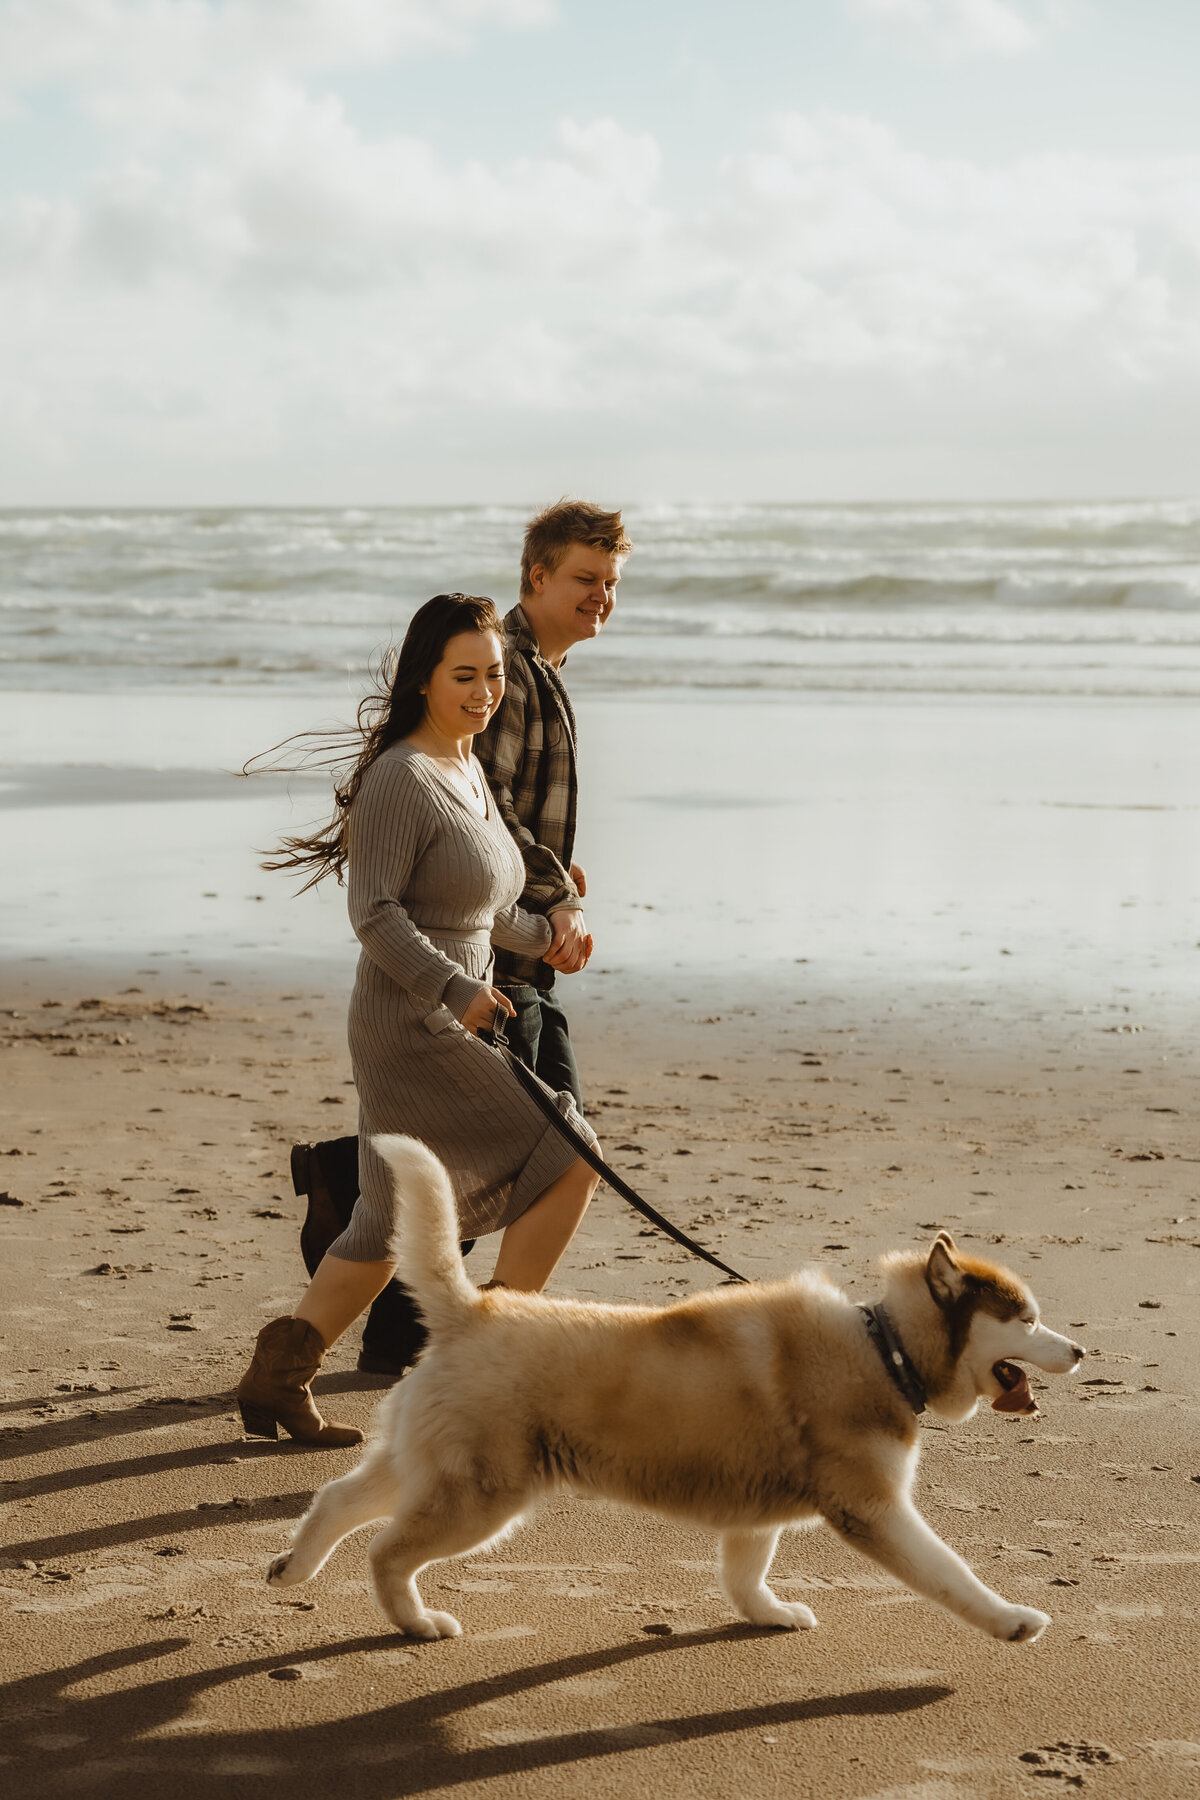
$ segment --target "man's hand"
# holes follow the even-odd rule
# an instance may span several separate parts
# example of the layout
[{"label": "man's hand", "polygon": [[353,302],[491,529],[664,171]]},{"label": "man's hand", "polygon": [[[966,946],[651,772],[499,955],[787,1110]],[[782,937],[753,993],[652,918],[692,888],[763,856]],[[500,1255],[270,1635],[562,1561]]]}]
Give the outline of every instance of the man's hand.
[{"label": "man's hand", "polygon": [[571,862],[569,869],[569,875],[577,890],[580,898],[585,898],[587,891],[587,882],[585,870],[577,863]]},{"label": "man's hand", "polygon": [[497,1008],[510,1018],[515,1016],[515,1008],[506,995],[496,988],[487,985],[477,993],[468,1006],[460,1021],[463,1027],[474,1034],[492,1027]]},{"label": "man's hand", "polygon": [[592,939],[587,932],[582,912],[564,908],[552,912],[547,915],[554,934],[552,943],[541,959],[558,972],[565,973],[579,972],[586,964],[592,952]]}]

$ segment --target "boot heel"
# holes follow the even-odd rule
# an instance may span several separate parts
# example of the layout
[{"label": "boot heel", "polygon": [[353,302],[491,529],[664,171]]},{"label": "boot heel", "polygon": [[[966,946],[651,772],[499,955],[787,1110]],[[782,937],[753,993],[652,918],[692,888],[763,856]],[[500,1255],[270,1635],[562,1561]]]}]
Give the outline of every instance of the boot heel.
[{"label": "boot heel", "polygon": [[313,1401],[308,1384],[321,1366],[326,1348],[318,1328],[302,1318],[287,1315],[267,1323],[259,1332],[252,1361],[234,1394],[248,1436],[277,1440],[280,1427],[298,1442],[325,1447],[342,1447],[362,1442],[364,1434],[358,1428],[324,1420]]},{"label": "boot heel", "polygon": [[279,1434],[278,1422],[274,1414],[267,1409],[239,1400],[239,1408],[245,1432],[248,1436],[276,1440]]}]

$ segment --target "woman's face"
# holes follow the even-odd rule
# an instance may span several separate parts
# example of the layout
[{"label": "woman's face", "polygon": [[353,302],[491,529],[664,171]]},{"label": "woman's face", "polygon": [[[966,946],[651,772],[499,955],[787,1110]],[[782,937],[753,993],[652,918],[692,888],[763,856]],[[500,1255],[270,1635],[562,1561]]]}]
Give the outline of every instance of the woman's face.
[{"label": "woman's face", "polygon": [[448,639],[442,658],[422,690],[426,699],[428,723],[442,736],[458,740],[476,734],[486,726],[503,696],[505,683],[501,645],[495,632],[463,632]]}]

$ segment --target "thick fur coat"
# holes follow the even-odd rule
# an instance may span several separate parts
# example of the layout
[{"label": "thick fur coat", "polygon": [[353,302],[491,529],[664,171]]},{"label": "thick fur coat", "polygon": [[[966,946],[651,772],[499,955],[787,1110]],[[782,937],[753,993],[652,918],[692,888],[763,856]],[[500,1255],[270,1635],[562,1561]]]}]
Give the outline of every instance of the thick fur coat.
[{"label": "thick fur coat", "polygon": [[[918,1452],[917,1419],[868,1335],[862,1311],[820,1273],[776,1283],[713,1290],[662,1309],[585,1304],[472,1286],[464,1272],[450,1186],[437,1158],[412,1138],[380,1138],[375,1147],[392,1171],[404,1215],[402,1278],[414,1289],[431,1334],[428,1351],[380,1407],[377,1432],[357,1470],[323,1487],[267,1578],[277,1587],[307,1581],[349,1531],[385,1519],[368,1552],[375,1592],[383,1613],[405,1632],[427,1638],[459,1633],[458,1620],[423,1606],[415,1578],[428,1563],[479,1549],[508,1530],[543,1496],[564,1487],[709,1527],[720,1536],[720,1582],[732,1606],[751,1623],[795,1629],[816,1626],[809,1607],[777,1598],[766,1582],[780,1529],[825,1522],[854,1547],[913,1589],[998,1639],[1032,1642],[1050,1622],[1044,1613],[1010,1603],[985,1586],[919,1515],[910,1497]],[[935,1415],[965,1419],[983,1397],[1004,1412],[1036,1410],[1020,1362],[1057,1374],[1075,1368],[1085,1351],[1042,1325],[1029,1290],[1010,1272],[961,1254],[944,1232],[926,1253],[892,1253],[883,1264],[886,1309]]]}]

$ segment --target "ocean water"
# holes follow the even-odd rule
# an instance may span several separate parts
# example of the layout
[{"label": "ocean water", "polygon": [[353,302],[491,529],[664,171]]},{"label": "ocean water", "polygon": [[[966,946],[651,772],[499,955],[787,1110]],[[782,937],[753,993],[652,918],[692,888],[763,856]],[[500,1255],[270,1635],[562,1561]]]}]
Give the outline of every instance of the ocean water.
[{"label": "ocean water", "polygon": [[[949,505],[678,505],[626,510],[636,549],[627,566],[616,613],[603,638],[571,659],[571,687],[585,693],[656,687],[1189,697],[1200,693],[1200,502]],[[0,687],[15,691],[274,690],[343,694],[361,689],[371,667],[430,593],[452,589],[491,594],[503,608],[513,603],[525,508],[481,507],[0,511]]]},{"label": "ocean water", "polygon": [[[610,627],[569,661],[585,746],[577,853],[589,871],[588,917],[600,970],[783,970],[846,992],[855,981],[974,983],[1041,998],[1050,991],[1194,1007],[1200,970],[1194,919],[1200,898],[1200,741],[1188,701],[1200,694],[1200,505],[664,507],[628,511],[635,544]],[[456,587],[514,601],[523,508],[0,513],[0,805],[21,845],[0,872],[0,939],[9,955],[163,968],[230,962],[257,974],[294,962],[349,973],[356,953],[338,888],[294,896],[294,882],[258,867],[267,846],[329,818],[328,780],[315,774],[243,781],[231,773],[293,732],[349,721],[372,664],[430,592]]]}]

